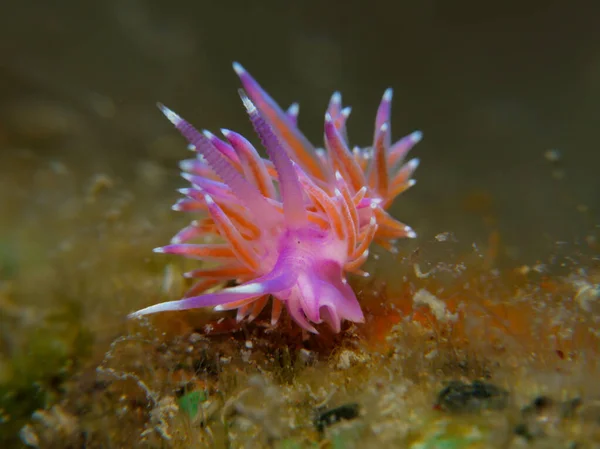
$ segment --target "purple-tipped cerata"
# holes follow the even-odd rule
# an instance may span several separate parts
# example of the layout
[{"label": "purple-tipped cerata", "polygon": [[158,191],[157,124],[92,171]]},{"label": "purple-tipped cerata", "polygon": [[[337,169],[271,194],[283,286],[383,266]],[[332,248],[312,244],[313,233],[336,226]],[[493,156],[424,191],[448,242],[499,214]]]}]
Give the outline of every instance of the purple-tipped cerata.
[{"label": "purple-tipped cerata", "polygon": [[[303,329],[317,333],[314,325],[325,321],[338,333],[343,320],[362,322],[364,317],[356,296],[346,280],[346,273],[367,274],[359,269],[367,258],[372,240],[389,247],[389,242],[400,237],[414,237],[414,232],[388,215],[385,210],[396,195],[415,183],[410,178],[417,165],[417,159],[402,165],[406,154],[420,139],[419,132],[391,144],[390,119],[391,88],[386,91],[377,114],[373,147],[349,150],[345,125],[351,110],[341,106],[341,95],[334,93],[327,111],[324,128],[325,150],[316,150],[297,128],[298,104],[293,104],[285,113],[238,63],[233,65],[245,89],[240,94],[251,122],[268,156],[264,160],[249,141],[233,131],[222,130],[224,140],[207,131],[200,132],[174,112],[161,104],[159,108],[188,141],[198,158],[182,161],[181,166],[192,187],[180,190],[186,197],[173,206],[175,210],[204,213],[200,218],[178,233],[169,244],[154,251],[214,262],[210,267],[202,267],[184,275],[199,280],[183,299],[154,305],[133,313],[132,317],[158,312],[213,306],[217,310],[238,309],[238,319],[255,319],[272,297],[272,324],[276,323],[284,307]],[[237,280],[238,286],[205,292],[230,280]],[[200,243],[189,243],[198,238]]]}]

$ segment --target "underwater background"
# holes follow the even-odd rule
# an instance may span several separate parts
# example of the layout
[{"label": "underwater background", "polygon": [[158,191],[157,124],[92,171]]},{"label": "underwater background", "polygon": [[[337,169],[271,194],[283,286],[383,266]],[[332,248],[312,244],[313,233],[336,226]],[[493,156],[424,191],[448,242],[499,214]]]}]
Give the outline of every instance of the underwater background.
[{"label": "underwater background", "polygon": [[[447,1],[241,2],[108,0],[101,2],[39,2],[28,0],[0,4],[0,442],[2,447],[361,448],[600,447],[599,327],[598,201],[600,190],[597,120],[600,110],[600,41],[596,38],[600,5],[554,1],[506,2]],[[157,101],[168,104],[197,126],[217,132],[223,126],[254,137],[239,99],[232,61],[240,61],[282,107],[300,102],[299,126],[313,143],[322,143],[324,113],[332,93],[339,90],[353,110],[349,123],[350,142],[366,146],[372,137],[374,114],[384,89],[394,87],[392,129],[397,137],[422,129],[425,138],[410,154],[421,159],[416,186],[398,198],[390,212],[417,231],[416,240],[399,242],[397,255],[375,248],[367,265],[371,278],[350,280],[368,317],[364,325],[347,325],[339,336],[325,332],[306,340],[291,322],[268,328],[268,319],[237,325],[232,315],[205,310],[157,315],[142,321],[127,321],[127,313],[157,302],[178,299],[189,286],[181,274],[199,264],[153,253],[190,220],[170,209],[183,185],[177,163],[190,156],[185,143],[155,107]]]}]

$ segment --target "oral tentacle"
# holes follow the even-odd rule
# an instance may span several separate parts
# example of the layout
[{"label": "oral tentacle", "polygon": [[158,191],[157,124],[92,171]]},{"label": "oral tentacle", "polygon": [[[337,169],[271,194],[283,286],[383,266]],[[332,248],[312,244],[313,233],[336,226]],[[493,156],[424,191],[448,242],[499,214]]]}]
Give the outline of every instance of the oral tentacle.
[{"label": "oral tentacle", "polygon": [[292,273],[278,273],[275,275],[271,273],[268,275],[238,286],[225,289],[215,293],[210,293],[198,296],[184,298],[180,300],[161,303],[142,309],[129,315],[130,319],[144,315],[168,311],[179,311],[221,305],[254,297],[269,294],[273,294],[290,288],[296,280],[296,276]]}]

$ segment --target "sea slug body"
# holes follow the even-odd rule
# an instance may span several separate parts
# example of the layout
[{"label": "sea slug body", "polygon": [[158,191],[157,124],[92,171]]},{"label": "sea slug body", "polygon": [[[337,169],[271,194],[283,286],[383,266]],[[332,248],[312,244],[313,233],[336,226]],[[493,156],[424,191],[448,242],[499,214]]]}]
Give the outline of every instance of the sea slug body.
[{"label": "sea slug body", "polygon": [[[180,191],[186,196],[173,207],[177,211],[202,212],[206,215],[179,232],[168,245],[154,251],[214,262],[216,266],[202,267],[184,275],[199,280],[183,299],[156,304],[131,314],[135,317],[152,313],[213,306],[217,310],[237,310],[237,320],[256,319],[272,297],[272,325],[276,324],[284,308],[298,325],[309,332],[318,333],[315,324],[327,322],[335,332],[340,332],[342,321],[363,322],[364,316],[355,294],[345,278],[347,273],[366,275],[360,268],[367,259],[371,243],[375,242],[390,249],[396,239],[416,236],[412,229],[391,217],[386,211],[396,196],[415,184],[411,177],[418,165],[417,158],[404,163],[407,153],[421,138],[421,132],[415,132],[392,144],[390,122],[392,90],[386,90],[376,116],[373,147],[350,149],[347,142],[346,124],[351,108],[342,108],[340,93],[333,94],[325,118],[324,133],[325,149],[315,149],[297,127],[298,105],[294,104],[285,112],[278,106],[240,64],[233,63],[244,89],[239,92],[251,122],[269,158],[262,159],[255,147],[241,135],[229,130],[221,130],[224,140],[207,131],[200,132],[173,111],[162,105],[160,109],[186,139],[199,157],[181,162],[184,177],[192,186]],[[205,291],[234,279],[238,285],[209,293]],[[202,243],[189,243],[198,238]]]}]

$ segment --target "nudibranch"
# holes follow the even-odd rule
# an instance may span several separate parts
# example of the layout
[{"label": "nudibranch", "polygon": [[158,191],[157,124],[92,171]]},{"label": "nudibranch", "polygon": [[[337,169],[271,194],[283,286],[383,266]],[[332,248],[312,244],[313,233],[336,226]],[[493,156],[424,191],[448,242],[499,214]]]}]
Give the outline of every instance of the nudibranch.
[{"label": "nudibranch", "polygon": [[[167,246],[155,249],[159,253],[176,254],[213,263],[183,275],[198,280],[182,299],[157,304],[132,313],[133,317],[159,312],[211,307],[221,311],[237,309],[237,321],[255,319],[272,299],[271,324],[275,325],[285,307],[293,320],[306,331],[317,333],[316,324],[327,322],[335,332],[340,332],[342,321],[363,322],[364,316],[356,296],[347,281],[346,274],[368,275],[360,269],[368,257],[370,244],[375,242],[389,249],[397,238],[417,236],[411,228],[395,220],[386,211],[395,197],[413,185],[412,175],[418,165],[418,158],[404,163],[407,153],[421,138],[421,133],[417,131],[392,144],[390,122],[392,89],[386,90],[376,115],[374,141],[371,147],[349,149],[345,127],[351,108],[342,108],[340,93],[333,94],[325,116],[324,135],[325,149],[315,148],[297,128],[298,107],[295,103],[286,111],[282,110],[241,65],[234,63],[234,68],[242,82],[240,98],[269,159],[262,158],[255,147],[241,135],[229,130],[221,130],[224,140],[207,131],[200,132],[173,111],[159,104],[159,108],[189,143],[189,147],[197,153],[197,158],[181,162],[184,177],[192,186],[180,191],[186,196],[172,207],[176,211],[201,212],[204,216],[179,232]],[[232,279],[238,284],[232,287],[217,289]]]}]

